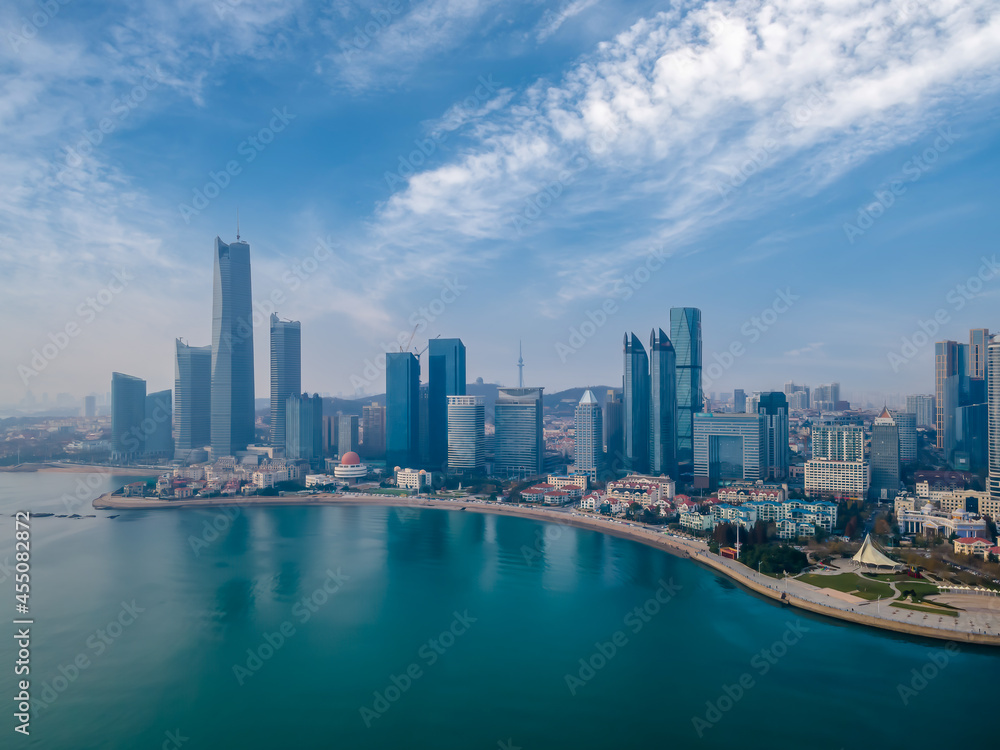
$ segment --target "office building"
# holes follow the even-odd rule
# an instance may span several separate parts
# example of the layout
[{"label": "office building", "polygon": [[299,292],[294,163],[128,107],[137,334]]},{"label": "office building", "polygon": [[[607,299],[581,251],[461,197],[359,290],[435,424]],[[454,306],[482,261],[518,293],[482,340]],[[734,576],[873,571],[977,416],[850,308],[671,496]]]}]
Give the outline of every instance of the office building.
[{"label": "office building", "polygon": [[676,414],[677,410],[676,389],[676,357],[674,348],[670,340],[662,329],[655,329],[651,332],[649,353],[650,369],[649,379],[650,395],[649,469],[654,476],[663,474],[677,478],[676,441]]},{"label": "office building", "polygon": [[315,395],[303,394],[287,397],[285,407],[286,426],[285,431],[285,457],[292,460],[306,460],[313,464],[321,463],[322,456],[322,397]]},{"label": "office building", "polygon": [[649,464],[650,406],[650,383],[649,360],[646,352],[636,334],[625,334],[623,343],[624,359],[623,399],[624,407],[623,421],[624,451],[624,467],[627,472],[647,473]]},{"label": "office building", "polygon": [[804,476],[804,489],[807,497],[831,497],[837,499],[864,500],[868,497],[870,480],[870,464],[863,460],[834,460],[820,457],[806,461]]},{"label": "office building", "polygon": [[420,373],[419,360],[411,352],[391,352],[386,354],[386,459],[388,467],[413,467],[419,465],[419,425]]},{"label": "office building", "polygon": [[786,395],[782,392],[766,392],[761,394],[758,400],[758,413],[763,416],[764,425],[766,479],[787,479],[789,459],[789,411]]},{"label": "office building", "polygon": [[324,415],[322,421],[322,452],[325,457],[331,456],[337,453],[338,444],[337,440],[338,434],[338,415]]},{"label": "office building", "polygon": [[428,346],[428,419],[427,426],[429,445],[429,464],[437,469],[442,468],[449,460],[448,422],[448,396],[461,396],[466,394],[466,349],[460,338],[449,339],[432,339]]},{"label": "office building", "polygon": [[447,422],[448,426],[447,439],[447,467],[450,472],[481,472],[485,466],[485,404],[482,396],[450,395],[447,398]]},{"label": "office building", "polygon": [[142,428],[144,437],[144,453],[148,456],[154,458],[173,458],[174,450],[172,431],[172,392],[168,389],[146,395]]},{"label": "office building", "polygon": [[275,312],[270,315],[270,446],[285,446],[285,403],[289,397],[298,395],[301,391],[301,325],[299,321],[281,320]]},{"label": "office building", "polygon": [[211,399],[211,445],[213,457],[231,456],[244,449],[254,440],[255,408],[250,246],[244,242],[224,243],[216,236],[214,254]]},{"label": "office building", "polygon": [[784,384],[784,392],[791,408],[809,409],[811,405],[811,395],[809,387],[804,385],[798,385],[790,381]]},{"label": "office building", "polygon": [[908,395],[907,400],[906,411],[916,415],[916,423],[918,427],[935,427],[936,417],[935,397],[932,395]]},{"label": "office building", "polygon": [[603,423],[601,407],[591,390],[586,390],[575,410],[574,469],[576,473],[585,474],[595,482],[602,472],[604,455],[602,448]]},{"label": "office building", "polygon": [[359,450],[359,418],[355,415],[339,415],[337,418],[338,423],[337,432],[337,454],[342,457],[351,452],[357,453]]},{"label": "office building", "polygon": [[693,460],[693,415],[703,410],[702,381],[702,360],[701,311],[696,308],[670,308],[670,338],[674,347],[676,359],[677,439],[677,461],[682,467],[689,468]]},{"label": "office building", "polygon": [[742,389],[735,389],[733,393],[733,413],[746,413],[746,392]]},{"label": "office building", "polygon": [[763,414],[694,413],[694,485],[700,488],[713,488],[730,481],[764,479],[766,474],[765,420]]},{"label": "office building", "polygon": [[916,462],[918,449],[917,442],[917,435],[916,414],[906,411],[893,411],[892,415],[899,433],[899,454],[900,462],[904,464]]},{"label": "office building", "polygon": [[175,374],[173,400],[175,457],[179,459],[186,459],[192,450],[205,448],[211,442],[211,406],[212,346],[191,347],[178,338],[176,344]]},{"label": "office building", "polygon": [[144,437],[142,424],[145,417],[146,381],[137,377],[116,372],[112,373],[111,395],[112,429],[111,451],[112,459],[119,461],[131,460],[141,455],[144,451]]},{"label": "office building", "polygon": [[[996,335],[991,338],[987,351],[988,371],[987,375],[988,387],[988,488],[992,502],[1000,502],[1000,335]],[[994,516],[994,521],[1000,520]]]},{"label": "office building", "polygon": [[895,421],[887,408],[886,407],[874,421],[871,442],[871,476],[869,493],[873,499],[884,501],[892,501],[900,490],[900,479],[899,432]]},{"label": "office building", "polygon": [[811,399],[813,403],[813,407],[823,411],[832,411],[840,409],[840,383],[834,383],[818,385],[812,392]]},{"label": "office building", "polygon": [[[420,385],[418,393],[418,439],[417,464],[426,467],[430,465],[431,455],[430,424],[430,393],[427,385]],[[435,470],[441,471],[446,467],[440,464]]]},{"label": "office building", "polygon": [[362,412],[362,453],[366,459],[380,459],[385,457],[385,450],[386,408],[373,401],[371,404],[363,407]]},{"label": "office building", "polygon": [[495,454],[494,471],[498,476],[525,477],[543,474],[544,458],[543,426],[543,388],[499,388],[494,410],[495,432]]},{"label": "office building", "polygon": [[865,460],[865,438],[864,429],[858,425],[846,425],[816,424],[812,426],[811,444],[812,458],[817,459],[823,459],[852,462]]},{"label": "office building", "polygon": [[624,406],[622,393],[610,388],[607,392],[603,409],[604,448],[605,452],[605,467],[613,474],[624,471],[625,467],[624,458]]},{"label": "office building", "polygon": [[937,433],[937,448],[944,451],[946,460],[950,460],[950,455],[954,442],[954,409],[958,406],[959,396],[959,381],[960,345],[954,341],[944,341],[935,343],[935,401],[937,408],[935,425]]},{"label": "office building", "polygon": [[84,416],[87,418],[92,418],[96,416],[96,397],[92,395],[87,395],[84,400]]}]

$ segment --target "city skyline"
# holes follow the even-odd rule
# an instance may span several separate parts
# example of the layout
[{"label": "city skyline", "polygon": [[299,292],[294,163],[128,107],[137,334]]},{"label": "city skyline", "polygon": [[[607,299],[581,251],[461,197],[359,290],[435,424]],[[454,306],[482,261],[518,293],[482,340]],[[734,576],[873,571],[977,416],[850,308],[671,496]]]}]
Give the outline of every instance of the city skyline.
[{"label": "city skyline", "polygon": [[[442,8],[421,2],[399,9],[362,48],[353,39],[373,15],[364,7],[344,6],[338,19],[298,6],[257,14],[186,6],[166,21],[143,5],[128,11],[132,41],[124,46],[86,4],[69,4],[31,39],[18,37],[0,52],[38,106],[9,99],[5,219],[2,346],[13,358],[0,377],[0,404],[17,404],[27,393],[105,392],[107,371],[150,372],[150,389],[169,388],[170,340],[208,341],[211,330],[198,309],[211,287],[201,269],[205,236],[233,236],[241,208],[241,232],[255,244],[255,361],[259,373],[267,364],[266,318],[275,309],[304,322],[305,388],[348,395],[376,394],[380,357],[410,333],[496,341],[470,361],[469,376],[515,385],[518,339],[523,339],[529,379],[554,391],[576,384],[581,369],[605,384],[617,373],[607,355],[621,331],[665,327],[668,307],[692,305],[703,310],[705,370],[738,344],[746,351],[705,390],[775,390],[782,380],[850,383],[854,391],[926,393],[933,345],[912,342],[990,324],[990,305],[998,293],[988,195],[996,194],[1000,149],[996,133],[995,8],[976,0],[959,19],[936,7],[915,12],[887,0],[858,15],[846,7],[824,13],[781,1],[781,12],[813,41],[811,59],[792,65],[769,44],[731,61],[725,50],[768,32],[770,20],[754,8],[696,5],[683,17],[634,2],[587,4],[555,23],[542,7],[499,10],[508,23],[494,24],[485,3],[473,3],[465,24],[445,23]],[[871,27],[891,30],[899,46],[840,44]],[[697,61],[675,87],[663,83],[685,56]],[[627,117],[625,99],[645,113],[645,120]],[[526,157],[532,138],[548,156]],[[416,44],[401,65],[401,38]]]}]

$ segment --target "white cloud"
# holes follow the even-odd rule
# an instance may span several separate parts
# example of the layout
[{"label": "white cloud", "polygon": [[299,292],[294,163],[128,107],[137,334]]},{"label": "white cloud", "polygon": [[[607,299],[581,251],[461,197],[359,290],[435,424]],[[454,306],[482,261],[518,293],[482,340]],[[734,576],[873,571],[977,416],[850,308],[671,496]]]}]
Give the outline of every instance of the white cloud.
[{"label": "white cloud", "polygon": [[538,25],[536,36],[538,42],[544,42],[555,33],[566,22],[601,1],[599,0],[572,0],[557,11],[547,10]]}]

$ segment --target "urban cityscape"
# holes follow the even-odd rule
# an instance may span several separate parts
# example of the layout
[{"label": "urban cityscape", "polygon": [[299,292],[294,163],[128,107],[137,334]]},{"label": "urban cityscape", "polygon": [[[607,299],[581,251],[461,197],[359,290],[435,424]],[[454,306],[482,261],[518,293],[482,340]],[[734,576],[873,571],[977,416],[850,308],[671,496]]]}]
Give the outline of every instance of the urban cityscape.
[{"label": "urban cityscape", "polygon": [[1,14],[0,116],[5,124],[0,240],[4,367],[0,379],[0,576],[11,632],[0,652],[13,703],[2,746],[32,748],[497,748],[911,748],[965,741],[989,746],[1000,644],[1000,374],[995,208],[1000,182],[1000,8],[986,1],[858,0],[803,3],[439,0],[165,3],[17,0]]}]

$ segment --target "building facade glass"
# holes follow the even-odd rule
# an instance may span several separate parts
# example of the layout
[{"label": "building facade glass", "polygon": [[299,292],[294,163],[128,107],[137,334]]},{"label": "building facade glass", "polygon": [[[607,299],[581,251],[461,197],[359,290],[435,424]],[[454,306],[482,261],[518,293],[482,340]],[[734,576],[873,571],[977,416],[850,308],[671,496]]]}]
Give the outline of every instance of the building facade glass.
[{"label": "building facade glass", "polygon": [[701,312],[698,308],[670,308],[670,337],[674,347],[676,356],[677,440],[677,462],[683,466],[690,467],[693,460],[693,415],[703,410]]},{"label": "building facade glass", "polygon": [[176,458],[186,458],[190,451],[208,446],[211,440],[211,414],[212,346],[191,347],[178,338],[176,344],[175,376],[173,402],[175,454]]},{"label": "building facade glass", "polygon": [[299,321],[281,320],[275,312],[270,315],[270,445],[275,446],[285,446],[285,404],[288,397],[301,393],[301,325]]},{"label": "building facade glass", "polygon": [[624,410],[623,415],[624,464],[625,471],[644,474],[649,471],[650,397],[649,359],[643,345],[635,334],[625,334],[623,343],[624,359],[624,369],[623,392]]},{"label": "building facade glass", "polygon": [[677,439],[676,357],[674,348],[670,340],[662,329],[655,329],[651,332],[649,353],[650,369],[650,432],[649,469],[654,476],[664,474],[673,478],[677,477],[676,443]]},{"label": "building facade glass", "polygon": [[500,388],[494,410],[495,432],[495,453],[494,472],[500,476],[521,477],[534,476],[542,473],[544,464],[543,417],[543,388]]},{"label": "building facade glass", "polygon": [[447,398],[447,417],[448,431],[447,466],[450,471],[459,471],[470,472],[481,471],[485,466],[485,404],[482,396],[450,395]]},{"label": "building facade glass", "polygon": [[419,462],[419,424],[420,372],[419,361],[411,352],[392,352],[386,354],[386,459],[388,467],[415,468]]}]

